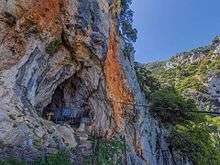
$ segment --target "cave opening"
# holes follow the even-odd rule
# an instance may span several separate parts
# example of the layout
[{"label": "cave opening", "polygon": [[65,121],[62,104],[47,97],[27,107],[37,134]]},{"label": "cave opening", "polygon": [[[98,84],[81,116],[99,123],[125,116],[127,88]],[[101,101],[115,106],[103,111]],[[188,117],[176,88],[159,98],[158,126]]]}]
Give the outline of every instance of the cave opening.
[{"label": "cave opening", "polygon": [[85,123],[87,125],[91,125],[92,119],[92,114],[91,109],[88,104],[88,93],[87,89],[84,84],[80,79],[75,77],[71,77],[58,86],[54,92],[50,103],[43,109],[42,116],[45,119],[53,122],[57,124],[68,124],[74,128],[79,128],[81,123]]}]

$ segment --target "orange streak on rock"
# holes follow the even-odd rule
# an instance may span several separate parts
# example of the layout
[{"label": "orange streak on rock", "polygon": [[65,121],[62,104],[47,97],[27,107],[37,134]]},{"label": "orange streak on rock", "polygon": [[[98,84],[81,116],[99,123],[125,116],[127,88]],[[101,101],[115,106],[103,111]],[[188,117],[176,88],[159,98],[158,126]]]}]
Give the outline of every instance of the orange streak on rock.
[{"label": "orange streak on rock", "polygon": [[55,34],[61,31],[61,27],[59,18],[60,10],[60,0],[40,0],[36,2],[33,8],[32,8],[24,15],[26,27],[27,26],[29,21],[30,25],[32,23],[36,24],[39,30],[40,30],[44,32],[49,32],[53,34]]},{"label": "orange streak on rock", "polygon": [[119,61],[119,51],[120,47],[119,42],[117,38],[117,34],[114,25],[111,30],[111,34],[110,34],[108,51],[107,56],[107,60],[106,58],[104,69],[106,81],[107,94],[112,104],[113,112],[113,117],[115,122],[118,129],[123,128],[124,118],[124,109],[126,105],[132,102],[133,102],[133,96],[128,88],[125,84],[124,80],[125,80],[123,69]]}]

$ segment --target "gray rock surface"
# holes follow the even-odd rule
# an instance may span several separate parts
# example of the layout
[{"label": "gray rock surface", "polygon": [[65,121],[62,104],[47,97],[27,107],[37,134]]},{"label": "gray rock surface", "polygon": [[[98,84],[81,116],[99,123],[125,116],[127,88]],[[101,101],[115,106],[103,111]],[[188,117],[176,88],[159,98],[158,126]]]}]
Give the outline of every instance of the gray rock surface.
[{"label": "gray rock surface", "polygon": [[213,74],[211,77],[210,75],[209,82],[208,90],[211,100],[211,101],[214,106],[212,107],[216,110],[214,111],[219,111],[220,113],[220,73],[217,73]]},{"label": "gray rock surface", "polygon": [[[123,41],[118,33],[117,16],[120,11],[120,1],[100,0],[64,0],[59,2],[55,0],[6,0],[1,0],[0,5],[0,109],[0,158],[13,156],[28,160],[32,160],[60,149],[65,149],[71,152],[73,159],[82,160],[74,154],[73,150],[85,145],[87,149],[91,145],[86,142],[87,135],[93,132],[103,137],[108,138],[121,135],[125,136],[126,142],[128,146],[126,158],[128,164],[173,164],[173,159],[165,139],[166,132],[160,128],[158,123],[150,117],[147,107],[147,102],[140,90],[133,67],[133,61],[123,55]],[[74,127],[68,123],[60,124],[50,121],[47,113],[52,113],[56,108],[68,107],[76,111],[78,126]],[[89,118],[90,125],[83,122]],[[82,135],[86,138],[78,137]]]}]

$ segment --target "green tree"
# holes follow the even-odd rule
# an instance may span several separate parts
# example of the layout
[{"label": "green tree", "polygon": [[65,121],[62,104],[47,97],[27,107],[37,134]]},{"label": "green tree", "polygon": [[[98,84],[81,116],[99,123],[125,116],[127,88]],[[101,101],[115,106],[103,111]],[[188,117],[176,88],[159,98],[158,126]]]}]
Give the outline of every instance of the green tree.
[{"label": "green tree", "polygon": [[132,5],[132,0],[121,0],[121,12],[119,18],[119,24],[121,35],[122,35],[125,42],[124,51],[125,56],[129,56],[134,53],[133,42],[136,42],[137,38],[137,29],[133,28],[133,24],[132,26],[133,20],[133,12],[130,8],[131,3]]},{"label": "green tree", "polygon": [[186,99],[177,92],[176,92],[174,88],[170,87],[158,90],[151,94],[150,99],[150,110],[154,117],[166,124],[170,124],[185,123],[189,122],[192,120],[196,120],[198,119],[200,115],[196,115],[191,112],[197,111],[197,107],[195,105],[192,100]]}]

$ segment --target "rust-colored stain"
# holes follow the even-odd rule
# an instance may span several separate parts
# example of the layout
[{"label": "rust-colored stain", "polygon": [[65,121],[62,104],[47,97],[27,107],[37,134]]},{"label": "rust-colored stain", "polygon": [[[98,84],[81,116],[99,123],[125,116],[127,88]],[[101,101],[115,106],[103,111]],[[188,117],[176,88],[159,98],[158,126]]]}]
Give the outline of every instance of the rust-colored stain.
[{"label": "rust-colored stain", "polygon": [[[1,60],[0,64],[2,64],[0,68],[0,70],[9,68],[13,65],[17,63],[18,60],[23,56],[25,49],[26,44],[25,41],[25,37],[28,32],[29,27],[36,27],[39,32],[47,32],[52,36],[50,37],[58,36],[62,33],[62,28],[60,20],[60,10],[62,3],[58,0],[33,0],[32,3],[28,3],[28,4],[23,3],[19,4],[18,1],[19,6],[16,6],[15,11],[18,16],[21,16],[16,23],[18,23],[19,27],[19,31],[17,28],[16,30],[16,25],[15,25],[11,27],[7,27],[5,35],[2,40],[0,44],[4,46],[7,50],[11,52],[11,56],[9,53],[8,56],[4,58],[6,59]],[[22,15],[20,11],[19,13],[18,7],[20,9],[24,9]]]},{"label": "rust-colored stain", "polygon": [[35,24],[40,31],[45,32],[50,32],[51,34],[55,34],[60,32],[61,30],[61,25],[59,16],[60,12],[60,7],[61,3],[60,0],[39,0],[37,1],[36,1],[34,6],[23,15],[24,21],[24,25],[26,26]]},{"label": "rust-colored stain", "polygon": [[10,28],[3,38],[2,42],[0,46],[5,47],[5,50],[8,50],[5,52],[5,56],[1,57],[0,58],[0,70],[8,69],[12,66],[16,64],[22,57],[25,52],[25,48],[26,44],[25,40],[13,29]]},{"label": "rust-colored stain", "polygon": [[118,129],[123,128],[124,118],[124,107],[132,102],[133,102],[133,96],[132,94],[124,82],[125,78],[124,74],[123,69],[119,61],[119,51],[120,47],[116,31],[116,27],[112,24],[111,32],[109,40],[109,43],[107,57],[105,63],[104,69],[106,81],[107,94],[110,101],[111,101],[113,110],[113,118],[116,124],[117,128]]}]

